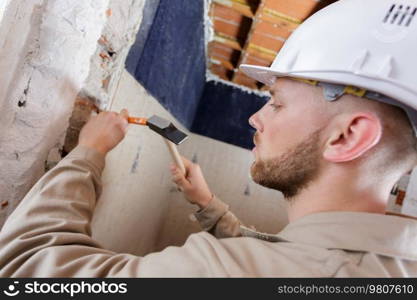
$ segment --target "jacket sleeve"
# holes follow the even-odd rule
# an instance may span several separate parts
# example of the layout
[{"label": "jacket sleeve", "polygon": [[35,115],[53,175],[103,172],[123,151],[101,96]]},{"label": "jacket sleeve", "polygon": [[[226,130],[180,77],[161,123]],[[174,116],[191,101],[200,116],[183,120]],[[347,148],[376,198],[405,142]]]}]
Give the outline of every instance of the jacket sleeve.
[{"label": "jacket sleeve", "polygon": [[203,230],[207,231],[213,235],[218,238],[238,237],[242,236],[240,229],[242,224],[238,218],[229,210],[229,206],[223,202],[216,196],[214,196],[207,207],[203,209],[198,211],[194,214],[199,223]]},{"label": "jacket sleeve", "polygon": [[90,222],[101,187],[100,179],[104,164],[104,156],[94,150],[78,146],[72,152],[38,181],[8,218],[0,233],[0,277],[160,277],[227,276],[227,272],[219,261],[217,251],[222,251],[221,243],[209,234],[203,232],[189,236],[183,247],[168,247],[164,251],[141,257],[128,254],[121,254],[106,250],[91,238]]}]

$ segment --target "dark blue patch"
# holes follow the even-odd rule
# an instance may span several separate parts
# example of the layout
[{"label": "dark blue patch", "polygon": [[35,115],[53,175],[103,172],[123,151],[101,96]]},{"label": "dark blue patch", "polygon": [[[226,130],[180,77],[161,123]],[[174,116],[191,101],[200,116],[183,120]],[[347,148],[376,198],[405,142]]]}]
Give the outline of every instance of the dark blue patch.
[{"label": "dark blue patch", "polygon": [[261,108],[267,100],[254,94],[247,93],[239,89],[220,83],[211,81],[206,83],[204,91],[191,131],[203,135],[248,149],[253,148],[253,139],[254,129],[249,125],[248,120],[250,116]]},{"label": "dark blue patch", "polygon": [[151,29],[159,4],[160,0],[146,0],[143,10],[143,15],[139,30],[135,41],[130,50],[128,56],[126,60],[126,68],[131,75],[135,75],[136,70],[144,48],[146,44],[147,38]]},{"label": "dark blue patch", "polygon": [[[205,80],[205,53],[204,30],[204,1],[176,0],[160,0],[154,19],[136,67],[128,66],[127,70],[134,71],[134,76],[154,97],[184,125],[190,127],[194,119],[195,113],[204,88]],[[140,29],[138,36],[138,42],[143,37]],[[134,63],[133,59],[127,64]]]},{"label": "dark blue patch", "polygon": [[193,132],[246,148],[252,148],[253,129],[248,125],[248,118],[264,104],[264,98],[249,94],[241,90],[220,83],[206,82],[205,77],[206,64],[205,59],[204,24],[204,1],[178,0],[147,0],[144,11],[144,17],[135,43],[132,47],[126,62],[126,68],[147,90],[153,96],[186,127]]}]

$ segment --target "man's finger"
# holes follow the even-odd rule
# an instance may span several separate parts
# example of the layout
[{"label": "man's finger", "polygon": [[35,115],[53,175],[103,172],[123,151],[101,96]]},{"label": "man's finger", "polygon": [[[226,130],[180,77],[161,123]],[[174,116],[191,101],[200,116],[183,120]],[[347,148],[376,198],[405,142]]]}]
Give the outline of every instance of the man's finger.
[{"label": "man's finger", "polygon": [[175,173],[172,177],[172,181],[178,185],[182,185],[183,181],[183,180],[182,176],[178,173]]},{"label": "man's finger", "polygon": [[129,113],[128,113],[127,109],[122,109],[119,115],[118,113],[118,116],[122,117],[123,120],[121,124],[122,126],[122,128],[125,134],[126,134],[129,123],[128,122]]},{"label": "man's finger", "polygon": [[176,174],[172,177],[172,181],[178,185],[178,186],[184,190],[190,187],[190,184],[186,178],[179,172],[178,173],[174,173]]},{"label": "man's finger", "polygon": [[183,156],[181,156],[182,159],[185,167],[187,170],[191,167],[193,163],[189,160]]},{"label": "man's finger", "polygon": [[129,116],[128,110],[126,109],[122,109],[120,113],[120,116],[127,120]]}]

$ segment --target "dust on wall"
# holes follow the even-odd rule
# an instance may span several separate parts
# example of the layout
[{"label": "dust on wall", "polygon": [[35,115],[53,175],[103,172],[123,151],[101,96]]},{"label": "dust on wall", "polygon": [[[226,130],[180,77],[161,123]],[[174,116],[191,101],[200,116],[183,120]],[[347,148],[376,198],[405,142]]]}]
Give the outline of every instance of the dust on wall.
[{"label": "dust on wall", "polygon": [[[110,0],[109,5],[106,11],[107,21],[104,26],[100,37],[98,41],[97,48],[91,59],[90,67],[90,71],[81,91],[77,97],[69,124],[68,130],[66,134],[62,154],[64,155],[72,150],[77,145],[79,133],[82,127],[87,121],[92,110],[108,110],[111,106],[116,91],[125,65],[126,58],[133,43],[142,20],[144,5],[149,1],[141,0],[127,0],[123,1],[115,0]],[[52,161],[49,165],[53,166],[56,162]]]},{"label": "dust on wall", "polygon": [[110,105],[113,98],[123,71],[128,53],[135,40],[142,18],[143,10],[146,0],[110,0],[108,8],[106,11],[107,19],[100,37],[98,43],[96,51],[91,60],[90,72],[81,92],[98,100],[96,106],[101,109],[107,109]]},{"label": "dust on wall", "polygon": [[52,148],[59,148],[63,141],[75,99],[89,73],[90,67],[90,59],[97,47],[97,43],[106,20],[106,11],[108,7],[108,0],[75,1],[61,0],[16,0],[9,3],[5,10],[0,29],[0,70],[2,70],[2,79],[0,83],[0,108],[2,115],[0,122],[1,131],[0,136],[0,178],[1,202],[7,201],[8,205],[2,206],[0,213],[0,225],[4,222],[5,218],[10,214],[31,187],[43,173],[47,156]]}]

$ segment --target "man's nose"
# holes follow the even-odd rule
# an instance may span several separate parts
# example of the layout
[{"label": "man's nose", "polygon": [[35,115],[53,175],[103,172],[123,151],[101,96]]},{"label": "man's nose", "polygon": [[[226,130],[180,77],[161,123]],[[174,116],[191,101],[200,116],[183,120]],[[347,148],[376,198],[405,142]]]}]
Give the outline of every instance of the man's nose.
[{"label": "man's nose", "polygon": [[262,132],[263,130],[262,122],[261,121],[259,115],[260,115],[260,111],[258,111],[249,118],[249,123],[252,127],[258,131]]}]

